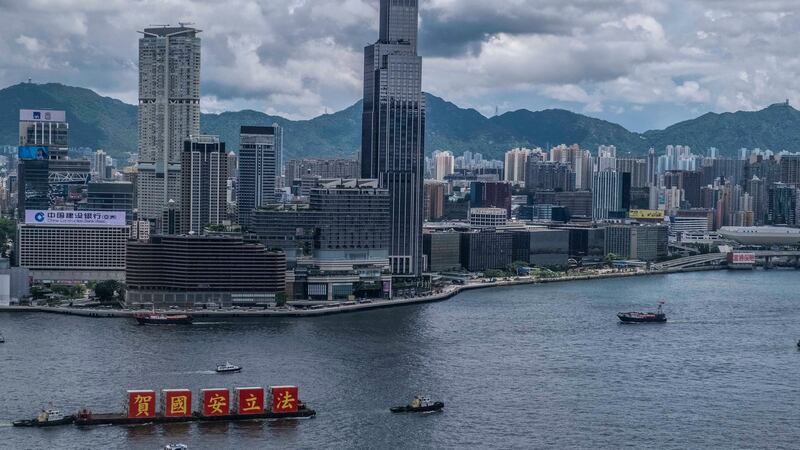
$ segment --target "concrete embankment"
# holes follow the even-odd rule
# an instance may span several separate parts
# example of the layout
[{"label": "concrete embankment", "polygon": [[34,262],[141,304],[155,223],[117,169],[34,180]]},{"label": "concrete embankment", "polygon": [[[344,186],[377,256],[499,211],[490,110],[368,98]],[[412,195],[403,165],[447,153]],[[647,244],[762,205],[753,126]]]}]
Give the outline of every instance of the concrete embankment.
[{"label": "concrete embankment", "polygon": [[[632,272],[618,272],[549,278],[522,278],[506,281],[486,282],[452,286],[445,291],[427,296],[408,298],[399,298],[391,300],[374,300],[368,303],[332,306],[318,309],[264,309],[258,310],[236,309],[208,310],[169,310],[170,314],[190,313],[196,321],[235,318],[296,317],[311,317],[355,312],[368,310],[436,302],[447,300],[467,290],[492,288],[496,287],[603,279],[646,276],[706,270],[718,270],[723,267],[700,267],[688,269],[677,269],[666,271]],[[0,313],[26,313],[35,312],[59,314],[98,318],[131,318],[139,311],[129,310],[64,307],[30,306],[0,306]]]}]

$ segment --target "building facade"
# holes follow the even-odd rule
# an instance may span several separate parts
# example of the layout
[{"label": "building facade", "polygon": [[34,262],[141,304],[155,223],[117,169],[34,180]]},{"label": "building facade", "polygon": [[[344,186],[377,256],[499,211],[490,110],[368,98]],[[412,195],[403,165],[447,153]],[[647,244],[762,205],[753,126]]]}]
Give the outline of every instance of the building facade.
[{"label": "building facade", "polygon": [[274,303],[276,294],[285,290],[286,261],[283,252],[266,250],[261,244],[246,242],[239,237],[204,235],[181,235],[177,236],[154,236],[148,241],[129,241],[128,246],[128,257],[124,275],[127,285],[126,302],[128,306],[146,305],[195,307],[232,306],[260,306]]},{"label": "building facade", "polygon": [[226,197],[227,191],[227,155],[224,142],[220,142],[218,136],[193,136],[185,141],[181,161],[182,170],[181,179],[180,229],[182,233],[201,233],[206,226],[222,224],[226,217],[227,205]]},{"label": "building facade", "polygon": [[87,200],[84,209],[95,211],[121,211],[125,212],[128,225],[130,225],[133,219],[134,199],[134,187],[132,183],[120,181],[122,182],[90,182],[87,187]]},{"label": "building facade", "polygon": [[237,200],[240,224],[244,225],[249,223],[249,218],[253,210],[266,205],[275,203],[277,186],[276,181],[280,171],[282,156],[283,129],[276,124],[271,126],[241,126],[240,134],[239,170],[237,192]]},{"label": "building facade", "polygon": [[422,59],[417,54],[418,0],[380,0],[379,41],[365,48],[364,88],[361,161],[363,178],[378,179],[382,188],[388,189],[391,197],[391,240],[390,257],[393,273],[400,275],[419,276],[422,270],[422,240],[425,113],[426,107],[421,85],[422,71]]},{"label": "building facade", "polygon": [[470,208],[469,213],[469,224],[474,227],[479,228],[495,228],[506,225],[508,219],[506,210],[501,208]]},{"label": "building facade", "polygon": [[464,269],[473,272],[484,271],[490,269],[506,269],[513,261],[513,237],[511,233],[501,232],[486,229],[461,233],[460,240],[461,247],[460,252],[461,264]]},{"label": "building facade", "polygon": [[446,232],[437,232],[425,233],[423,236],[423,243],[424,251],[427,263],[427,270],[430,272],[444,272],[457,270],[461,270],[460,247],[460,234],[456,232],[444,231]]},{"label": "building facade", "polygon": [[605,254],[612,254],[625,259],[633,259],[650,262],[664,259],[668,254],[668,227],[661,225],[649,225],[645,226],[629,225],[611,225],[605,228]]},{"label": "building facade", "polygon": [[569,255],[569,232],[565,230],[538,228],[530,228],[523,230],[513,231],[513,261],[521,261],[533,265],[542,267],[563,268],[567,266]]},{"label": "building facade", "polygon": [[[18,225],[17,252],[19,266],[29,268],[33,279],[37,281],[101,281],[109,279],[123,279],[126,257],[126,244],[129,234],[129,228],[125,223],[124,212],[29,210],[26,214],[25,222]],[[113,220],[101,219],[112,215],[118,218]]]},{"label": "building facade", "polygon": [[156,221],[160,220],[169,200],[180,201],[181,193],[181,156],[186,138],[200,134],[200,82],[201,44],[197,29],[183,26],[177,27],[163,27],[145,28],[139,41],[138,162],[137,199],[140,218]]}]

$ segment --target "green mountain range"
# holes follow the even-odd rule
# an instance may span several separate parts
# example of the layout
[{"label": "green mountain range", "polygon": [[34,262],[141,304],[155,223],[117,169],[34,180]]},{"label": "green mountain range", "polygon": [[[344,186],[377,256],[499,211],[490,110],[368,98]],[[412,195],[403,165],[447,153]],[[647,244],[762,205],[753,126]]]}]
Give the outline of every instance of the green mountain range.
[{"label": "green mountain range", "polygon": [[[660,151],[669,144],[689,145],[699,151],[715,146],[724,154],[732,155],[741,147],[794,151],[800,148],[800,112],[787,104],[776,104],[760,111],[716,114],[711,113],[659,130],[636,133],[610,122],[559,109],[537,111],[519,110],[488,118],[473,109],[464,109],[433,95],[427,94],[426,152],[430,153],[438,149],[447,149],[459,154],[466,150],[483,153],[487,157],[500,159],[505,151],[514,147],[544,147],[576,143],[593,151],[600,144],[614,144],[622,153],[643,154],[652,146]],[[16,145],[18,138],[18,110],[23,109],[57,109],[66,111],[71,131],[71,145],[79,147],[102,148],[116,158],[136,150],[137,128],[137,107],[112,98],[100,96],[91,90],[52,83],[42,84],[22,83],[0,90],[0,144]],[[277,123],[284,127],[285,158],[354,156],[360,147],[361,119],[361,101],[345,109],[308,120],[295,121],[250,110],[201,115],[201,129],[204,134],[218,134],[230,149],[237,150],[240,125],[268,125]]]}]

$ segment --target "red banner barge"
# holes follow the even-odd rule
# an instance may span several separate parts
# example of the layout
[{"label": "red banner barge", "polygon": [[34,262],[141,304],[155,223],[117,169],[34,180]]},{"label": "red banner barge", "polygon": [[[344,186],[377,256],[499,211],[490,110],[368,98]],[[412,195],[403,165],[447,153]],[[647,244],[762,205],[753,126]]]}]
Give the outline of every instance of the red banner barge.
[{"label": "red banner barge", "polygon": [[[74,423],[79,426],[108,425],[132,425],[158,423],[170,423],[267,420],[311,418],[317,414],[299,399],[297,386],[272,386],[266,390],[262,387],[238,387],[232,390],[225,388],[200,389],[198,403],[199,411],[193,411],[193,392],[189,389],[163,389],[160,396],[153,390],[127,390],[126,403],[127,411],[123,413],[96,413],[84,408],[63,424]],[[157,408],[157,401],[159,397],[161,409]]]}]

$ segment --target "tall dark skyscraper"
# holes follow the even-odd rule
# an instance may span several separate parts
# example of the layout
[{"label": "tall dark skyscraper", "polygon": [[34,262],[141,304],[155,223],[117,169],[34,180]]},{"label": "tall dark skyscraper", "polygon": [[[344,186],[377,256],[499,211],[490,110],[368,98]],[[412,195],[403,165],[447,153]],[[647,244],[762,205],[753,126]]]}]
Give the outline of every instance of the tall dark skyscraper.
[{"label": "tall dark skyscraper", "polygon": [[241,126],[240,134],[239,172],[237,198],[239,210],[239,223],[244,226],[250,226],[249,219],[254,209],[274,203],[276,199],[276,179],[280,170],[282,154],[282,129],[276,124],[271,126]]},{"label": "tall dark skyscraper", "polygon": [[417,276],[422,272],[423,176],[425,102],[421,88],[422,60],[417,54],[418,0],[380,0],[380,26],[379,41],[365,48],[364,101],[362,132],[361,177],[378,179],[381,187],[390,190],[391,239],[390,257],[393,274]]}]

